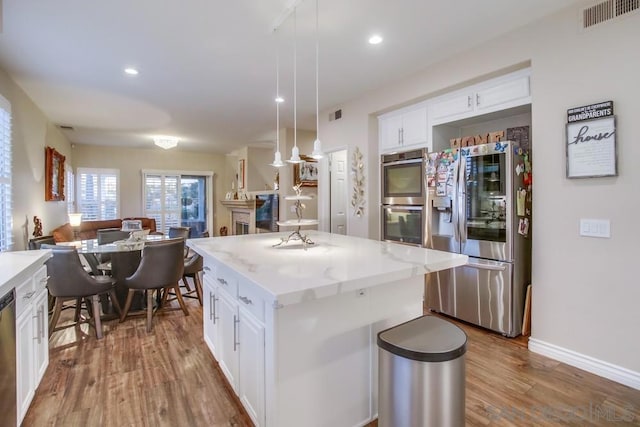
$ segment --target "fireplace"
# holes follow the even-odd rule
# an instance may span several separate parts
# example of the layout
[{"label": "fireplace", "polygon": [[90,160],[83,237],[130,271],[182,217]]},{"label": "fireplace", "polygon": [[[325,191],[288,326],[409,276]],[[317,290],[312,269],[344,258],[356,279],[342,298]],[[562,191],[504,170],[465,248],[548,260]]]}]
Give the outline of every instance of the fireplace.
[{"label": "fireplace", "polygon": [[250,234],[250,218],[251,216],[249,210],[234,209],[231,214],[232,222],[232,235],[239,235]]}]

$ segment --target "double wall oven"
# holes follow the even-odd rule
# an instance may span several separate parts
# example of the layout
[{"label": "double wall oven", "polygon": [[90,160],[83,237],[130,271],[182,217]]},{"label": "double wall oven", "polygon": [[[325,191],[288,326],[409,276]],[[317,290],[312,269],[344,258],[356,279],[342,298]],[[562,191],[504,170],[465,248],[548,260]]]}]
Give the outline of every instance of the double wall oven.
[{"label": "double wall oven", "polygon": [[404,152],[381,155],[381,178],[382,182],[381,207],[381,234],[382,240],[395,242],[417,246],[424,246],[424,241],[426,222],[425,206],[426,192],[424,176],[427,153],[426,149],[419,149]]}]

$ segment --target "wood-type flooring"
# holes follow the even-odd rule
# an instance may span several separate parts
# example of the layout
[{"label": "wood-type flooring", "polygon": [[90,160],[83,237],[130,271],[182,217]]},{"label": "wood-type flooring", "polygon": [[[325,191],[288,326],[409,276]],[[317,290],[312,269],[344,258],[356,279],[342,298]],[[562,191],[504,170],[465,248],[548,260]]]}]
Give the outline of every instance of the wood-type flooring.
[{"label": "wood-type flooring", "polygon": [[[93,330],[86,325],[68,328],[54,333],[50,340],[50,363],[23,423],[24,427],[39,426],[172,426],[251,426],[250,421],[232,392],[203,340],[201,309],[195,300],[188,300],[190,316],[185,316],[179,311],[160,313],[154,318],[154,330],[149,334],[145,331],[145,317],[129,318],[122,324],[116,320],[104,322],[105,339],[97,341]],[[525,338],[510,339],[457,322],[469,336],[466,358],[466,426],[633,426],[640,426],[640,391],[619,384],[528,351]],[[73,310],[65,310],[65,316],[71,315]]]}]

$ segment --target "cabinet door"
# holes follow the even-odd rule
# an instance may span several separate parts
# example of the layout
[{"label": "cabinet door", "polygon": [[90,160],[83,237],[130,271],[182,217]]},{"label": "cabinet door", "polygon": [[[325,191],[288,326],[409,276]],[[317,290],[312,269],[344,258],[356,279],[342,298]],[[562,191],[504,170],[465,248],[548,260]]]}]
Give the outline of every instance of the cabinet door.
[{"label": "cabinet door", "polygon": [[217,294],[218,291],[216,286],[212,285],[206,278],[203,282],[203,331],[204,339],[213,355],[218,359],[219,357],[217,349],[219,317],[218,310],[218,302],[219,298]]},{"label": "cabinet door", "polygon": [[440,123],[444,123],[456,118],[460,118],[471,113],[474,109],[473,94],[471,91],[466,91],[444,96],[441,98],[435,100],[429,105],[428,113],[430,120],[435,124]]},{"label": "cabinet door", "polygon": [[426,144],[427,140],[427,110],[426,106],[422,106],[415,109],[404,111],[402,118],[402,130],[401,134],[403,147],[413,145]]},{"label": "cabinet door", "polygon": [[514,107],[525,104],[530,102],[530,94],[529,75],[525,76],[518,76],[514,78],[508,79],[488,88],[477,90],[475,102],[477,111],[482,114]]},{"label": "cabinet door", "polygon": [[235,300],[228,296],[226,292],[220,290],[217,309],[219,309],[218,328],[219,333],[217,342],[218,358],[219,365],[234,390],[237,394],[238,388],[238,361],[239,361],[237,340],[238,332],[238,306]]},{"label": "cabinet door", "polygon": [[242,403],[253,422],[257,426],[263,426],[265,422],[265,328],[256,318],[243,308],[240,308],[239,313],[240,322],[239,325],[239,349],[240,357],[239,361],[240,365],[240,378],[239,396]]},{"label": "cabinet door", "polygon": [[48,331],[48,293],[45,288],[38,295],[33,305],[32,313],[34,345],[34,370],[35,379],[34,388],[36,388],[43,376],[49,362]]},{"label": "cabinet door", "polygon": [[18,420],[20,424],[26,413],[34,395],[35,387],[35,373],[33,352],[34,350],[34,338],[33,331],[34,325],[31,307],[26,307],[16,321],[17,345],[16,353],[17,359],[17,398]]},{"label": "cabinet door", "polygon": [[379,117],[379,129],[380,151],[389,151],[398,150],[401,146],[402,114],[395,114],[393,115],[383,116]]}]

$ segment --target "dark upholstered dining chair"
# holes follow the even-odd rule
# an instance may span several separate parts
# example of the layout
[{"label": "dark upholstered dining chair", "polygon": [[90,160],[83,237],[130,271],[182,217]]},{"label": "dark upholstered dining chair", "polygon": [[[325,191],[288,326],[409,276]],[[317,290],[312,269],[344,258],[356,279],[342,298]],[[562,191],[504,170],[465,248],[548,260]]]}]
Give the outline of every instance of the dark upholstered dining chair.
[{"label": "dark upholstered dining chair", "polygon": [[180,293],[178,281],[182,278],[184,267],[184,260],[183,255],[184,239],[171,239],[157,242],[148,242],[143,249],[141,261],[136,271],[124,280],[124,284],[129,288],[127,297],[120,321],[124,321],[131,306],[134,292],[147,291],[147,305],[146,309],[147,321],[147,332],[151,332],[152,328],[153,306],[153,290],[162,294],[162,301],[158,308],[162,308],[166,301],[169,289],[174,291],[180,306],[185,315],[190,315]]},{"label": "dark upholstered dining chair", "polygon": [[28,241],[28,249],[31,250],[35,250],[40,249],[40,248],[42,244],[55,245],[56,243],[53,235],[49,235],[47,236],[41,236],[33,238]]},{"label": "dark upholstered dining chair", "polygon": [[121,231],[123,230],[112,228],[114,229],[98,229],[96,233],[99,246],[100,245],[105,244],[112,243],[119,240],[124,240],[128,239],[130,235],[130,231]]},{"label": "dark upholstered dining chair", "polygon": [[181,237],[185,240],[189,239],[190,233],[190,227],[176,226],[174,227],[170,227],[168,231],[168,234],[169,238],[174,238]]},{"label": "dark upholstered dining chair", "polygon": [[169,238],[182,238],[185,243],[184,250],[184,258],[187,258],[189,255],[189,249],[186,245],[186,241],[190,235],[190,227],[175,226],[169,228],[168,233]]},{"label": "dark upholstered dining chair", "polygon": [[184,259],[184,270],[182,280],[188,293],[183,296],[192,297],[191,289],[188,283],[188,278],[192,278],[194,283],[195,290],[198,301],[202,306],[202,284],[200,274],[203,270],[203,259],[200,254],[195,253],[191,257]]},{"label": "dark upholstered dining chair", "polygon": [[93,312],[92,317],[97,339],[101,339],[103,334],[100,316],[100,309],[99,296],[103,294],[109,294],[114,307],[119,314],[121,311],[115,293],[115,280],[108,276],[99,276],[95,277],[88,274],[83,267],[76,249],[72,246],[48,245],[44,244],[40,248],[52,250],[53,256],[46,263],[49,279],[47,285],[49,292],[55,299],[55,305],[49,326],[49,336],[54,331],[65,301],[75,300],[78,305],[82,299],[90,299]]}]

